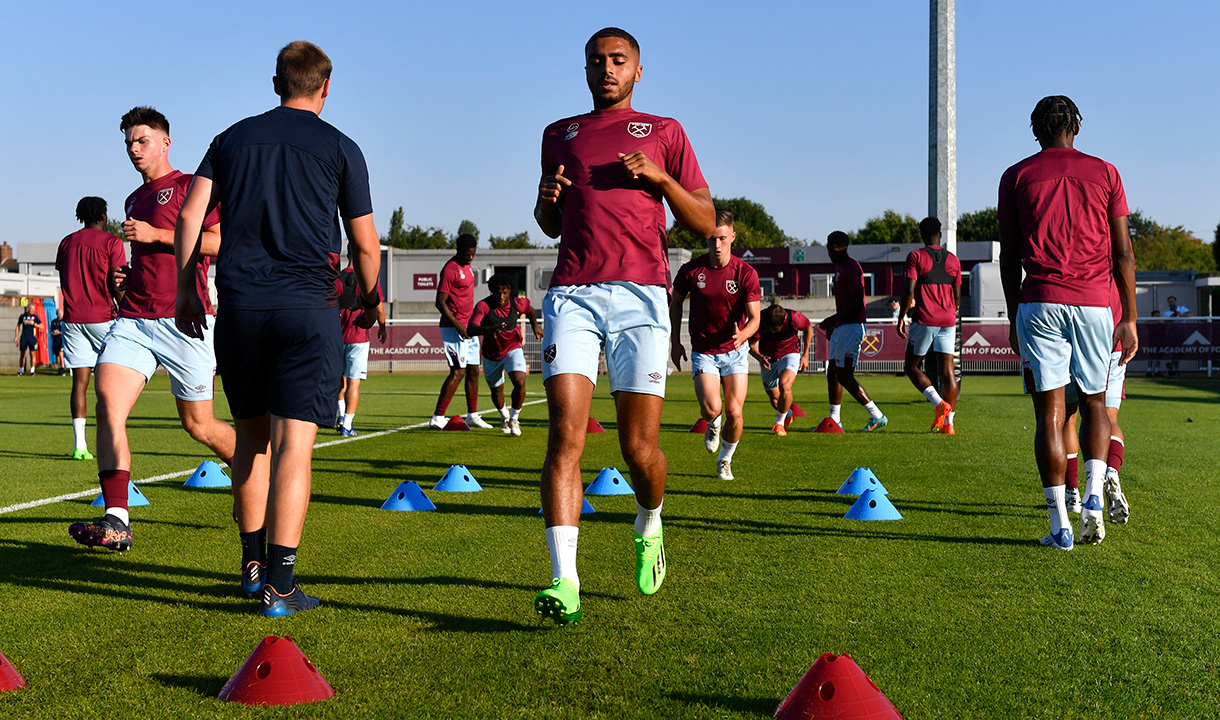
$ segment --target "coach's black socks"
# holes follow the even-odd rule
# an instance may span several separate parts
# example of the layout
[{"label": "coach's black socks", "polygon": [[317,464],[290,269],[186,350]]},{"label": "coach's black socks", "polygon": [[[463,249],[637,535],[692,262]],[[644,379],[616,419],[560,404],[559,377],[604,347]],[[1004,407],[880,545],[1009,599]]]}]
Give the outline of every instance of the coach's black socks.
[{"label": "coach's black socks", "polygon": [[262,528],[258,530],[239,534],[242,550],[242,568],[246,568],[250,562],[256,562],[265,567],[267,563],[266,538],[266,529]]},{"label": "coach's black socks", "polygon": [[292,591],[294,582],[294,568],[298,548],[272,544],[267,544],[267,568],[266,583],[281,595],[287,595]]}]

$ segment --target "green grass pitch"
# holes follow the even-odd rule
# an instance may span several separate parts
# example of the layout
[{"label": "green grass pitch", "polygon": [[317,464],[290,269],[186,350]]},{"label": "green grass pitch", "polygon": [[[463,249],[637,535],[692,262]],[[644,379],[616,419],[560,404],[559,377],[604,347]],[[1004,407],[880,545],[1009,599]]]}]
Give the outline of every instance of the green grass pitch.
[{"label": "green grass pitch", "polygon": [[[701,437],[685,432],[698,417],[689,375],[671,376],[660,441],[671,463],[664,515],[670,574],[658,595],[644,598],[633,587],[632,496],[589,498],[598,512],[583,519],[579,555],[585,621],[571,628],[538,624],[531,598],[550,580],[538,491],[538,472],[545,450],[545,405],[525,408],[520,439],[489,431],[454,433],[411,429],[316,449],[313,498],[298,567],[300,583],[323,598],[321,609],[280,620],[264,620],[238,592],[238,544],[227,491],[181,488],[185,476],[142,486],[152,505],[133,509],[134,550],[122,556],[76,547],[65,532],[69,522],[98,516],[86,497],[0,514],[0,647],[30,684],[0,695],[2,717],[282,717],[285,710],[226,705],[214,698],[224,683],[265,635],[291,635],[336,690],[335,699],[290,710],[291,717],[752,718],[767,717],[821,652],[850,653],[906,718],[1199,718],[1220,716],[1220,581],[1218,577],[1220,380],[1130,381],[1121,417],[1128,438],[1123,480],[1133,511],[1129,526],[1109,526],[1105,543],[1062,554],[1036,545],[1048,524],[1032,455],[1032,408],[1015,377],[967,377],[955,437],[925,435],[933,410],[903,377],[867,377],[864,383],[891,421],[877,434],[854,433],[867,414],[852,403],[844,406],[845,436],[803,433],[825,413],[824,379],[800,377],[796,397],[809,414],[786,439],[769,435],[773,412],[753,377],[733,483],[718,481]],[[0,378],[0,507],[96,488],[95,463],[71,462],[66,378]],[[165,378],[157,376],[136,408],[131,423],[135,479],[190,470],[209,457],[180,430]],[[365,434],[423,422],[431,410],[440,377],[379,375],[367,380],[355,427]],[[834,492],[858,465],[874,469],[905,519],[893,523],[842,520],[852,500]],[[622,466],[612,403],[602,383],[592,410],[609,432],[590,436],[583,463],[586,485],[602,466]],[[379,505],[404,480],[416,480],[439,506],[437,512],[381,512]],[[444,470],[464,463],[485,489],[469,495],[431,492]],[[543,397],[535,376],[529,401]]]}]

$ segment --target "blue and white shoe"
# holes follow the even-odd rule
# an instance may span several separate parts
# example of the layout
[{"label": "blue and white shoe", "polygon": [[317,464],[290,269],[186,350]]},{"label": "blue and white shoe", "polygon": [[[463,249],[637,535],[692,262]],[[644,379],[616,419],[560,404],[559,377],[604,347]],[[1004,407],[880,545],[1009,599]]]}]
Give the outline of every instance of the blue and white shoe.
[{"label": "blue and white shoe", "polygon": [[1080,538],[1081,542],[1093,545],[1100,544],[1105,536],[1105,529],[1103,517],[1104,506],[1100,498],[1096,495],[1089,495],[1082,505],[1081,515]]},{"label": "blue and white shoe", "polygon": [[253,598],[263,591],[265,583],[265,566],[257,561],[249,561],[243,570],[242,575],[242,589],[246,598]]},{"label": "blue and white shoe", "polygon": [[1074,538],[1071,528],[1065,527],[1055,534],[1047,534],[1040,539],[1040,545],[1066,551],[1071,551],[1074,546]]},{"label": "blue and white shoe", "polygon": [[879,418],[871,418],[865,427],[860,432],[871,432],[884,427],[888,425],[888,418],[884,415]]},{"label": "blue and white shoe", "polygon": [[265,584],[263,590],[263,596],[259,612],[265,617],[274,618],[284,617],[298,612],[317,608],[321,602],[317,597],[308,595],[294,584],[290,593],[281,596],[270,584]]},{"label": "blue and white shoe", "polygon": [[356,437],[360,434],[352,428],[340,426],[339,434],[344,437]]}]

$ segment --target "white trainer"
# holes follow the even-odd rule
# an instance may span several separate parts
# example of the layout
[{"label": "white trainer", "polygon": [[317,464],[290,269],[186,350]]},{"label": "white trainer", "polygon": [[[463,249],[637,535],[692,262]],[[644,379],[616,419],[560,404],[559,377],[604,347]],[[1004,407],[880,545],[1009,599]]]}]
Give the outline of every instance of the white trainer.
[{"label": "white trainer", "polygon": [[1108,467],[1104,483],[1104,490],[1106,494],[1110,521],[1116,524],[1126,524],[1129,519],[1130,510],[1129,505],[1122,490],[1118,471]]},{"label": "white trainer", "polygon": [[465,419],[467,424],[472,428],[491,429],[493,426],[482,419],[478,413],[471,413],[466,415]]},{"label": "white trainer", "polygon": [[1082,506],[1081,500],[1078,488],[1067,487],[1065,491],[1065,496],[1066,510],[1070,513],[1080,513]]},{"label": "white trainer", "polygon": [[443,430],[447,423],[447,419],[443,416],[439,416],[433,415],[429,421],[429,427],[433,429]]},{"label": "white trainer", "polygon": [[1103,517],[1104,509],[1100,498],[1096,495],[1090,495],[1083,503],[1081,513],[1081,529],[1079,535],[1080,542],[1092,545],[1100,544],[1105,536],[1105,530]]},{"label": "white trainer", "polygon": [[714,453],[718,450],[720,442],[720,427],[709,422],[705,435],[705,448],[708,453]]},{"label": "white trainer", "polygon": [[722,480],[733,480],[735,479],[731,469],[731,461],[725,460],[718,461],[717,467],[718,473],[718,478]]},{"label": "white trainer", "polygon": [[507,435],[512,433],[511,424],[511,420],[507,417],[503,417],[501,422],[500,427],[502,433]]},{"label": "white trainer", "polygon": [[522,433],[518,419],[513,419],[509,421],[512,435],[520,437]]}]

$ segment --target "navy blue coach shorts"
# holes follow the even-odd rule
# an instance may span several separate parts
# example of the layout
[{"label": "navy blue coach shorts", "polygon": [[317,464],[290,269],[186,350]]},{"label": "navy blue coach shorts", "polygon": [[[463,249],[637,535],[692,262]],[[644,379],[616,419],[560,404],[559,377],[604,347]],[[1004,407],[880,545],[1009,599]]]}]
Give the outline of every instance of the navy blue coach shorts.
[{"label": "navy blue coach shorts", "polygon": [[325,428],[333,425],[343,369],[343,345],[338,308],[253,310],[226,308],[222,305],[218,310],[214,337],[217,365],[232,416],[238,420],[254,419],[268,413],[284,418],[312,422]]}]

